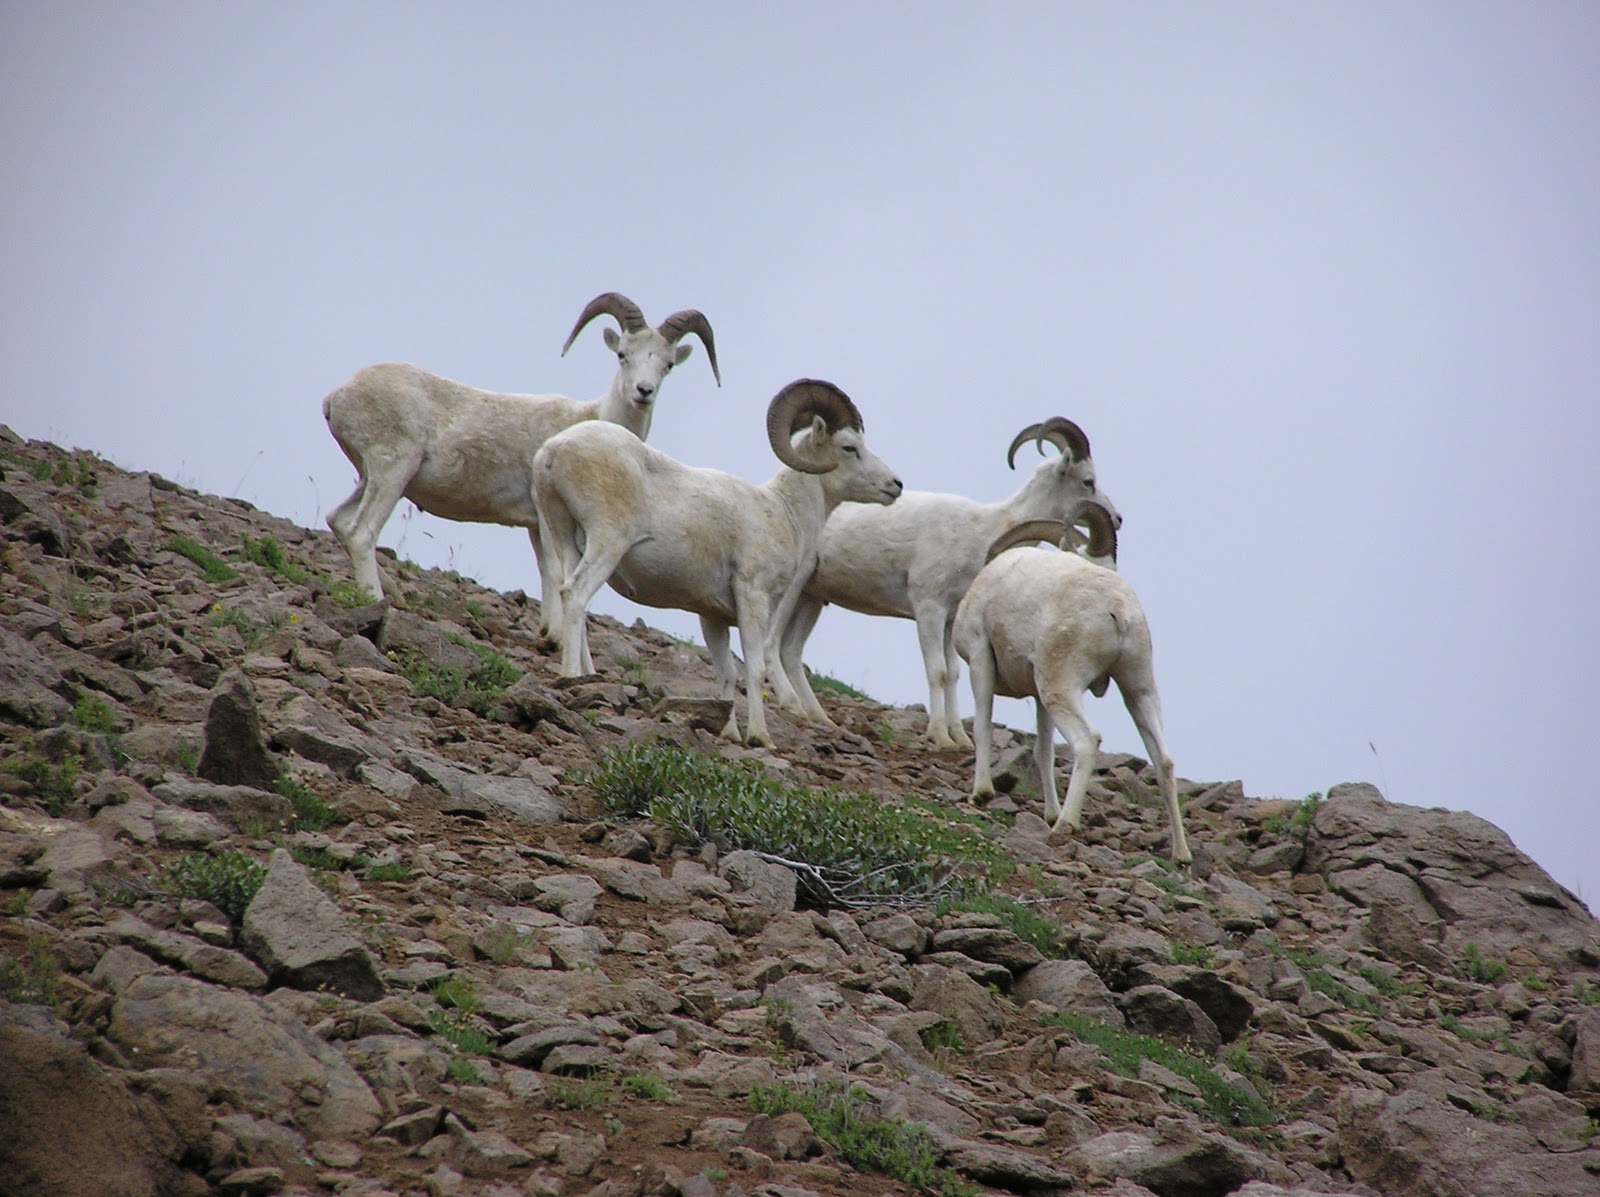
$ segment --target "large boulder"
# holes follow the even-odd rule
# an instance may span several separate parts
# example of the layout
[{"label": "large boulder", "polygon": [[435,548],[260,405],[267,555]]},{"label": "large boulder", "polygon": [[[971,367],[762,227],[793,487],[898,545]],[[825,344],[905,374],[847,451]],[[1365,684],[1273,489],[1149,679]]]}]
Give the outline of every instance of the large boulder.
[{"label": "large boulder", "polygon": [[338,907],[317,887],[307,871],[284,849],[273,852],[265,880],[245,912],[240,938],[241,947],[258,960],[274,980],[303,990],[327,989],[361,1001],[377,1000],[384,992],[375,961]]}]

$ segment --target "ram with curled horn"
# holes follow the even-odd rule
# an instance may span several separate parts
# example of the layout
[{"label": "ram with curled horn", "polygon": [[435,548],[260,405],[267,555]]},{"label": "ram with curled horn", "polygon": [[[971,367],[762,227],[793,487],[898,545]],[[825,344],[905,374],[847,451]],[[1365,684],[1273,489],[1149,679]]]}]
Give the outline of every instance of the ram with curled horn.
[{"label": "ram with curled horn", "polygon": [[1056,447],[1060,455],[1041,464],[1012,497],[998,504],[984,504],[956,495],[908,490],[892,508],[847,505],[834,513],[824,531],[818,562],[772,652],[780,662],[769,678],[778,704],[820,722],[831,723],[811,687],[803,661],[805,645],[825,605],[832,603],[863,614],[914,619],[928,686],[928,742],[937,749],[973,746],[958,716],[957,688],[960,666],[950,635],[957,604],[984,564],[987,547],[1003,530],[1032,519],[1059,519],[1079,500],[1089,496],[1105,504],[1119,524],[1121,520],[1098,484],[1086,434],[1075,422],[1059,416],[1026,426],[1011,442],[1005,459],[1012,469],[1018,448],[1031,441]]},{"label": "ram with curled horn", "polygon": [[556,628],[564,677],[593,673],[584,620],[593,595],[608,581],[618,593],[645,606],[680,609],[697,614],[729,712],[722,735],[738,740],[731,630],[737,625],[746,669],[747,743],[771,745],[762,696],[766,646],[788,615],[817,557],[817,546],[830,513],[842,503],[892,504],[904,488],[891,469],[868,449],[859,410],[844,392],[831,383],[803,378],[781,389],[769,405],[766,424],[770,446],[783,467],[761,486],[720,471],[689,467],[600,421],[575,426],[548,440],[534,460],[534,498],[559,580]]},{"label": "ram with curled horn", "polygon": [[[1172,859],[1185,864],[1192,860],[1178,803],[1173,762],[1166,747],[1152,661],[1151,637],[1144,611],[1131,586],[1104,562],[1115,562],[1115,513],[1092,499],[1084,499],[1059,520],[1026,522],[999,535],[989,547],[990,557],[958,605],[952,632],[957,652],[969,665],[975,709],[974,799],[992,796],[992,709],[994,696],[1034,698],[1036,709],[1035,759],[1046,820],[1055,829],[1077,829],[1101,737],[1087,722],[1080,702],[1086,690],[1102,695],[1110,682],[1115,682],[1151,760],[1169,817]],[[1075,553],[1017,546],[1041,540],[1063,541],[1078,521],[1089,527],[1088,545],[1094,561]],[[1065,799],[1057,801],[1053,738],[1058,729],[1073,747],[1073,762]]]},{"label": "ram with curled horn", "polygon": [[531,460],[545,439],[582,421],[607,421],[642,440],[648,437],[658,392],[668,372],[688,358],[693,346],[678,343],[691,332],[703,342],[713,374],[720,385],[712,327],[699,310],[680,310],[652,329],[636,304],[618,292],[605,292],[587,303],[563,346],[563,355],[590,321],[606,314],[619,325],[604,331],[605,344],[617,357],[617,370],[605,395],[587,403],[556,394],[509,394],[476,389],[407,364],[389,363],[365,367],[322,401],[327,426],[359,474],[355,491],[328,514],[327,521],[351,559],[355,583],[375,599],[385,593],[376,557],[377,538],[401,498],[409,499],[421,510],[446,519],[526,528],[540,566],[543,597],[548,605],[553,591],[531,495]]}]

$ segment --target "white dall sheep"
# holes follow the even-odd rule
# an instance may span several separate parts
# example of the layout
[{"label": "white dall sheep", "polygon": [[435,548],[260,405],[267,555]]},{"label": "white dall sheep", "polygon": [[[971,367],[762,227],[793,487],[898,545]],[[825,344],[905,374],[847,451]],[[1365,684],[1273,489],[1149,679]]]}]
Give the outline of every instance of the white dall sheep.
[{"label": "white dall sheep", "polygon": [[[1066,523],[1034,520],[1002,536],[957,609],[953,631],[956,649],[969,666],[974,697],[976,753],[974,798],[991,795],[992,709],[994,695],[1035,698],[1037,730],[1035,754],[1047,823],[1076,830],[1101,739],[1082,715],[1081,696],[1087,689],[1102,695],[1109,681],[1115,681],[1149,754],[1170,819],[1172,857],[1182,864],[1191,860],[1177,798],[1173,766],[1163,739],[1159,699],[1153,674],[1151,640],[1144,612],[1132,587],[1113,570],[1072,552],[1012,547],[1025,541],[1066,537]],[[1087,552],[1089,558],[1115,562],[1115,528],[1110,512],[1087,500],[1069,522],[1087,522],[1091,530]],[[1058,807],[1054,774],[1053,729],[1059,727],[1075,754],[1065,800]]]},{"label": "white dall sheep", "polygon": [[590,300],[563,346],[563,355],[588,323],[601,314],[613,316],[621,330],[604,329],[604,340],[619,362],[609,390],[598,400],[584,402],[553,394],[530,395],[487,392],[433,374],[409,364],[387,363],[364,368],[323,400],[323,412],[331,432],[359,473],[355,492],[330,512],[326,520],[351,558],[355,583],[377,598],[384,594],[375,552],[378,534],[403,496],[427,513],[452,520],[526,527],[541,571],[544,629],[548,631],[547,607],[555,586],[544,557],[531,491],[531,462],[540,445],[565,427],[598,419],[620,426],[641,441],[647,437],[658,391],[667,373],[690,355],[692,346],[677,343],[690,332],[699,337],[720,386],[712,328],[702,312],[683,309],[652,328],[634,302],[612,291]]},{"label": "white dall sheep", "polygon": [[[816,560],[818,543],[830,512],[842,502],[892,503],[904,486],[866,446],[860,413],[843,391],[829,383],[804,378],[783,388],[768,406],[767,427],[770,445],[785,467],[760,486],[723,472],[688,467],[606,424],[591,421],[550,438],[534,460],[534,495],[554,567],[559,569],[561,672],[566,677],[591,672],[584,634],[585,612],[596,591],[608,581],[621,595],[647,606],[681,609],[697,613],[725,699],[735,698],[735,674],[729,628],[738,625],[747,678],[748,744],[771,745],[762,702],[765,649],[774,628],[786,618]],[[732,709],[722,735],[738,740],[738,721]]]},{"label": "white dall sheep", "polygon": [[811,688],[802,663],[804,646],[824,606],[830,602],[864,614],[914,619],[929,689],[927,738],[935,748],[973,747],[959,717],[956,690],[960,665],[950,637],[956,607],[985,562],[985,552],[996,537],[1022,520],[1060,518],[1082,498],[1095,497],[1121,519],[1097,484],[1087,436],[1073,421],[1057,417],[1024,428],[1013,440],[1006,459],[1012,469],[1017,449],[1029,441],[1056,446],[1060,456],[1041,465],[1015,495],[1003,502],[987,505],[956,495],[910,491],[889,508],[849,505],[836,511],[825,527],[818,566],[807,583],[774,653],[782,663],[771,679],[778,703],[823,723],[831,723]]}]

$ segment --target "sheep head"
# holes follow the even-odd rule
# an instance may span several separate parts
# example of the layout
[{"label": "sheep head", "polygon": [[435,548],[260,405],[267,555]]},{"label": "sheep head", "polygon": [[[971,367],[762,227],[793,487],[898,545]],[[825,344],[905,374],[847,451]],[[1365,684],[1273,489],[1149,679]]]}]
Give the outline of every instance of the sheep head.
[{"label": "sheep head", "polygon": [[[891,469],[871,452],[865,443],[862,416],[850,398],[833,383],[803,378],[783,388],[770,403],[767,421],[769,443],[782,463],[806,474],[832,475],[824,485],[840,501],[891,503],[904,488]],[[806,433],[796,444],[796,433]]]},{"label": "sheep head", "polygon": [[1014,459],[1016,451],[1030,440],[1036,442],[1040,454],[1044,454],[1044,443],[1050,443],[1058,449],[1060,456],[1049,469],[1053,470],[1052,483],[1064,502],[1071,504],[1082,498],[1095,498],[1108,509],[1117,527],[1121,527],[1122,517],[1110,500],[1097,486],[1088,437],[1076,423],[1063,417],[1053,417],[1043,422],[1030,425],[1017,434],[1007,452],[1007,467],[1015,468]]},{"label": "sheep head", "polygon": [[619,329],[605,328],[603,335],[607,347],[618,356],[619,370],[616,386],[629,401],[645,408],[650,405],[667,373],[690,356],[693,346],[678,344],[690,332],[701,339],[719,386],[720,376],[710,321],[698,310],[686,309],[669,316],[660,326],[651,328],[638,305],[616,291],[597,295],[585,306],[561,350],[564,356],[584,328],[596,317],[609,314],[617,321]]},{"label": "sheep head", "polygon": [[1071,551],[1081,539],[1074,525],[1081,525],[1089,531],[1085,553],[1088,558],[1114,566],[1117,554],[1117,536],[1114,512],[1098,499],[1086,498],[1077,502],[1066,520],[1045,519],[1025,521],[1002,533],[990,546],[985,561],[992,560],[1001,553],[1018,545],[1046,541],[1058,543],[1064,550]]}]

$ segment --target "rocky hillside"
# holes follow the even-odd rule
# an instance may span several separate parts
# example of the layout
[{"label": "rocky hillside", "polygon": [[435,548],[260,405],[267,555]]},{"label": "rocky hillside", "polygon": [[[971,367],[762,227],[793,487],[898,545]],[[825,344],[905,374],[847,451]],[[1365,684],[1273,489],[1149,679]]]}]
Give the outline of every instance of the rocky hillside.
[{"label": "rocky hillside", "polygon": [[[1237,782],[1181,783],[1194,866],[1168,865],[1164,819],[1143,760],[1111,756],[1096,776],[1080,836],[1050,836],[1026,775],[1026,738],[1002,731],[1005,793],[981,811],[963,804],[972,758],[919,746],[920,713],[829,693],[833,733],[773,717],[776,750],[750,753],[715,738],[722,714],[702,651],[640,625],[595,622],[597,677],[563,684],[537,638],[534,602],[388,559],[402,596],[393,606],[363,603],[330,535],[0,430],[0,1188],[9,1197],[237,1193],[714,1197],[1080,1191],[1139,1197],[1336,1193],[1423,1197],[1600,1193],[1600,928],[1581,903],[1478,817],[1392,805],[1365,784],[1302,800],[1251,799]],[[849,859],[883,824],[914,846],[891,868]],[[780,840],[820,803],[821,829]]]}]

